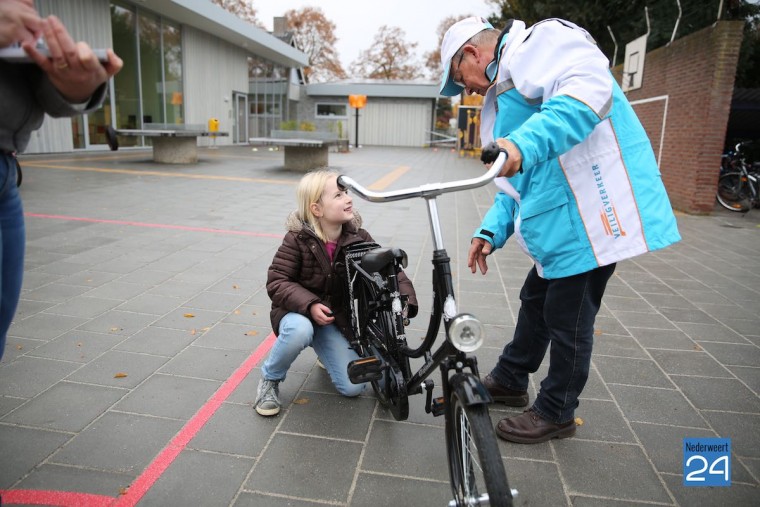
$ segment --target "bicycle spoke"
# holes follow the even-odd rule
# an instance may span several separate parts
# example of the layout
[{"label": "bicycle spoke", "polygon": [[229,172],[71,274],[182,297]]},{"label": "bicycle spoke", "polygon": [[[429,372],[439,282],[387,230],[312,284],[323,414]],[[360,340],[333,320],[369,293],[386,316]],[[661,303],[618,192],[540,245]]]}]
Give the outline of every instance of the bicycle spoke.
[{"label": "bicycle spoke", "polygon": [[460,414],[460,419],[459,423],[460,429],[460,439],[462,443],[463,451],[461,458],[464,481],[464,501],[466,505],[478,505],[479,497],[477,489],[477,479],[475,476],[475,467],[477,467],[480,476],[482,477],[482,472],[477,457],[477,446],[471,437],[471,430],[466,413],[463,410]]}]

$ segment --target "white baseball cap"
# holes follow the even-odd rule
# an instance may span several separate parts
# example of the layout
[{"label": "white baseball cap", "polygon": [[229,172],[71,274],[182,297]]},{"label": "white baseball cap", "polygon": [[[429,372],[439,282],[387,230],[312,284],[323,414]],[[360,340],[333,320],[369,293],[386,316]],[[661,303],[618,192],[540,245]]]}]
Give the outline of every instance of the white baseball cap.
[{"label": "white baseball cap", "polygon": [[461,47],[474,36],[484,30],[494,28],[485,18],[475,16],[463,19],[452,25],[447,31],[444,36],[441,47],[441,58],[443,73],[440,90],[440,95],[445,96],[454,96],[460,94],[464,88],[453,82],[453,76],[450,76],[451,60]]}]

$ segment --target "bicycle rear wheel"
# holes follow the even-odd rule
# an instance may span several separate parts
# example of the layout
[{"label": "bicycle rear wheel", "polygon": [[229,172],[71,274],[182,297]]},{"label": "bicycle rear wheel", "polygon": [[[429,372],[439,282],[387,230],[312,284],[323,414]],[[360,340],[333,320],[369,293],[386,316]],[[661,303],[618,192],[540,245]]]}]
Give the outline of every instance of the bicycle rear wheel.
[{"label": "bicycle rear wheel", "polygon": [[467,405],[458,392],[453,389],[449,408],[450,412],[446,422],[447,447],[451,482],[456,507],[485,506],[507,507],[512,506],[512,497],[495,435],[486,405]]},{"label": "bicycle rear wheel", "polygon": [[[396,420],[407,420],[409,412],[409,406],[403,371],[409,371],[409,357],[390,353],[397,348],[397,334],[393,313],[389,310],[378,310],[370,307],[369,302],[375,302],[379,300],[379,293],[370,283],[363,283],[361,289],[361,295],[358,299],[358,317],[363,333],[373,347],[382,349],[379,355],[384,364],[382,379],[370,382],[378,399],[383,406],[389,409]],[[367,353],[376,353],[377,351],[368,350]]]},{"label": "bicycle rear wheel", "polygon": [[750,190],[746,178],[742,173],[736,172],[730,172],[719,177],[718,188],[716,196],[719,204],[730,211],[739,212],[747,212],[750,208]]}]

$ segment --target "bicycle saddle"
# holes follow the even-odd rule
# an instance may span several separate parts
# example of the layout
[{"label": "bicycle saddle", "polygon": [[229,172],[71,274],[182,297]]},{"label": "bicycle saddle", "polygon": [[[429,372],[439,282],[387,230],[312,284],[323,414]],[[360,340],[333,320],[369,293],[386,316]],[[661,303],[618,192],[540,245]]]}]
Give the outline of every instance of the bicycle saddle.
[{"label": "bicycle saddle", "polygon": [[379,272],[391,264],[396,260],[405,268],[408,263],[407,255],[402,249],[393,247],[377,248],[366,253],[362,258],[361,263],[361,267],[368,272]]}]

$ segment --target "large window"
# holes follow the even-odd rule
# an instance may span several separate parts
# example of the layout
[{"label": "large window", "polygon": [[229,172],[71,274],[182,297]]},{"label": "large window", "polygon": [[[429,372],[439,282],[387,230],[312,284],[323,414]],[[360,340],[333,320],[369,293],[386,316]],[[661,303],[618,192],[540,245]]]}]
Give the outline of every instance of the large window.
[{"label": "large window", "polygon": [[138,19],[139,36],[141,85],[142,92],[143,118],[143,123],[164,123],[163,76],[163,70],[161,46],[161,38],[160,19],[145,13],[140,13]]},{"label": "large window", "polygon": [[288,69],[274,64],[266,60],[251,58],[249,62],[249,76],[250,80],[249,89],[249,134],[253,137],[269,137],[272,129],[279,129],[283,120],[288,118]]},{"label": "large window", "polygon": [[316,118],[323,118],[330,119],[347,118],[347,106],[345,103],[341,104],[325,103],[316,103]]},{"label": "large window", "polygon": [[[184,124],[184,105],[181,30],[179,25],[121,0],[113,0],[111,4],[111,19],[114,51],[125,61],[122,70],[114,76],[115,126],[120,129],[141,129],[148,123]],[[119,140],[122,145],[143,144],[140,137],[124,137]]]},{"label": "large window", "polygon": [[[138,129],[141,125],[137,118],[141,118],[139,75],[139,63],[136,30],[137,30],[135,14],[131,8],[126,7],[122,4],[114,2],[111,6],[111,18],[114,52],[124,60],[124,65],[119,73],[114,76],[115,116],[115,127],[121,129]],[[120,139],[120,144],[126,146],[135,145],[140,142],[140,138],[128,136]]]},{"label": "large window", "polygon": [[184,102],[183,97],[181,32],[179,26],[170,23],[164,20],[162,33],[163,37],[164,71],[165,100],[166,122],[169,123],[179,124],[184,123]]}]

